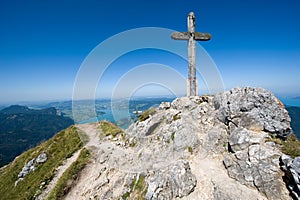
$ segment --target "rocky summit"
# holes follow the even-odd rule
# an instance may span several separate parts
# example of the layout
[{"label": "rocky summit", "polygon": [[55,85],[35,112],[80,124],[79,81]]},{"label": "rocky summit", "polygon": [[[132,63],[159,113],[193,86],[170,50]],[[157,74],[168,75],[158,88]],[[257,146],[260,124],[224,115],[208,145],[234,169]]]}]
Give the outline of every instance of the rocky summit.
[{"label": "rocky summit", "polygon": [[[290,156],[283,153],[282,148],[288,139],[293,134],[290,124],[290,116],[280,101],[270,92],[264,89],[247,87],[245,88],[237,88],[211,96],[210,95],[178,98],[172,102],[164,102],[157,108],[153,108],[143,113],[137,122],[133,124],[125,131],[120,131],[107,122],[77,125],[77,129],[89,136],[89,141],[83,146],[90,151],[92,156],[85,166],[68,185],[68,189],[64,190],[64,199],[147,199],[152,200],[175,199],[188,199],[192,200],[201,199],[245,199],[249,200],[266,199],[299,199],[300,179],[300,157]],[[47,197],[47,192],[51,192],[49,188],[55,188],[55,180],[59,179],[58,174],[62,174],[63,165],[58,170],[52,181],[47,184],[46,189],[36,196],[36,199],[42,199]],[[64,163],[74,162],[76,153]]]},{"label": "rocky summit", "polygon": [[[121,137],[107,136],[96,144],[94,150],[94,161],[86,166],[74,187],[70,191],[66,198],[87,199],[173,199],[177,198],[188,199],[287,199],[298,198],[299,193],[296,185],[287,188],[288,183],[284,178],[286,171],[280,167],[280,158],[283,154],[271,138],[278,138],[283,140],[291,134],[290,119],[288,113],[280,101],[270,92],[260,88],[236,88],[229,91],[212,96],[200,96],[179,98],[170,103],[165,101],[158,108],[149,110],[140,117],[139,121],[129,127]],[[78,127],[88,132],[89,125],[82,125]],[[286,170],[292,161],[286,160]],[[294,173],[293,176],[300,176]]]}]

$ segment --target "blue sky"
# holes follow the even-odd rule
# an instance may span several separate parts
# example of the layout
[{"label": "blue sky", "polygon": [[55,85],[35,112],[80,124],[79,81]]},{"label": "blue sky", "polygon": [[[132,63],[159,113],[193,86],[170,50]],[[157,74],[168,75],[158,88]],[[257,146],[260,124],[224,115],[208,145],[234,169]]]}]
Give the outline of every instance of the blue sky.
[{"label": "blue sky", "polygon": [[[176,0],[152,1],[140,0],[96,1],[46,0],[42,1],[28,0],[0,0],[0,95],[0,103],[39,100],[71,99],[76,75],[83,61],[97,45],[111,36],[130,29],[144,27],[161,27],[181,31],[186,31],[186,18],[189,11],[194,11],[197,19],[197,31],[212,33],[212,41],[200,43],[215,62],[223,79],[226,90],[238,86],[255,86],[264,87],[279,95],[300,96],[300,0],[294,0],[279,1],[279,0],[252,1],[222,0]],[[180,68],[185,62],[165,52],[153,50],[146,50],[131,53],[128,57],[116,61],[110,69],[114,72],[107,75],[103,80],[107,80],[106,97],[113,86],[113,80],[118,80],[121,74],[135,65],[129,62],[136,59],[135,63],[152,62],[165,62],[177,69],[185,77],[187,68]],[[102,91],[98,91],[101,98]],[[149,94],[149,89],[144,94]],[[118,70],[122,66],[122,70]]]}]

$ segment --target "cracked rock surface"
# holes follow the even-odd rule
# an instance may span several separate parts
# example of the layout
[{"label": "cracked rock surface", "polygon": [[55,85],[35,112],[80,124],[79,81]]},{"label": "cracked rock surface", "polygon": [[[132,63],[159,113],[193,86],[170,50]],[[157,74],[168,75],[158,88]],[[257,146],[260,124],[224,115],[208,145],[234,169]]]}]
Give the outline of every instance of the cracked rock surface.
[{"label": "cracked rock surface", "polygon": [[124,133],[124,137],[98,139],[98,133],[97,124],[90,124],[78,125],[78,127],[93,139],[93,145],[89,147],[93,152],[93,159],[83,170],[76,183],[65,198],[70,199],[185,199],[287,199],[293,198],[283,178],[288,172],[294,183],[288,186],[299,190],[299,158],[294,159],[283,157],[276,144],[270,141],[270,135],[283,139],[292,133],[289,114],[279,100],[270,92],[261,88],[237,88],[211,96],[182,97],[170,102],[163,103],[141,121],[132,124]]}]

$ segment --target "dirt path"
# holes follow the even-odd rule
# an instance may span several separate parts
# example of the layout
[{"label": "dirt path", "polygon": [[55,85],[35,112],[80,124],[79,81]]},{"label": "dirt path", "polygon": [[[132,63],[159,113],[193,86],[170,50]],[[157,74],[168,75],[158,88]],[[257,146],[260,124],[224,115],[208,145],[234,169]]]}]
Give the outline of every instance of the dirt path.
[{"label": "dirt path", "polygon": [[92,123],[90,124],[82,124],[76,125],[77,128],[82,131],[87,135],[88,135],[89,139],[88,143],[84,146],[87,147],[98,147],[100,145],[99,136],[100,130],[96,127],[98,127],[98,124],[96,123]]},{"label": "dirt path", "polygon": [[[58,181],[61,177],[64,172],[70,167],[72,163],[76,161],[80,153],[82,148],[77,151],[69,158],[64,161],[62,165],[58,167],[54,177],[50,182],[47,187],[36,199],[39,200],[43,200],[47,198],[47,197],[54,188]],[[84,133],[88,135],[89,139],[88,143],[83,147],[85,147],[89,148],[90,147],[97,147],[99,144],[97,128],[97,124],[85,124],[81,125],[77,125],[75,126],[84,132]]]},{"label": "dirt path", "polygon": [[[85,124],[77,126],[80,130],[84,132],[89,136],[90,140],[86,145],[86,148],[93,151],[93,157],[92,162],[88,163],[81,173],[78,182],[74,186],[63,199],[78,200],[92,199],[96,199],[98,194],[108,190],[111,188],[115,188],[114,192],[122,193],[122,186],[119,187],[113,187],[117,185],[111,185],[119,182],[117,180],[122,179],[126,176],[123,172],[134,167],[134,158],[135,154],[129,149],[125,149],[117,144],[119,142],[105,141],[100,141],[99,138],[100,131],[97,127],[97,124]],[[121,185],[122,182],[119,181]]]},{"label": "dirt path", "polygon": [[66,159],[63,163],[57,170],[54,177],[50,182],[47,187],[36,199],[41,200],[43,200],[47,198],[47,197],[54,188],[60,178],[65,171],[70,167],[72,163],[76,161],[80,153],[81,149],[79,150],[73,154],[70,158]]},{"label": "dirt path", "polygon": [[[201,158],[201,154],[197,155],[191,160],[190,165],[192,172],[196,177],[198,181],[194,192],[187,197],[182,199],[193,200],[199,198],[201,195],[201,199],[206,200],[214,199],[218,199],[222,196],[222,199],[234,199],[263,200],[267,199],[263,196],[255,189],[250,188],[243,185],[228,176],[223,166],[222,161],[216,158],[212,158],[208,157]],[[213,194],[218,194],[221,196],[213,196]],[[225,193],[228,196],[224,196]]]}]

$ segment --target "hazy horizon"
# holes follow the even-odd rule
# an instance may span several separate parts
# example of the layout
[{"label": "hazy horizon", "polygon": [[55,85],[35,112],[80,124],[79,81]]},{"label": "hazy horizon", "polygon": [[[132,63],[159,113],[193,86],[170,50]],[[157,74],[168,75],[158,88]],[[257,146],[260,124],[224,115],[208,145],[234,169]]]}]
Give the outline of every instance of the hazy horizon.
[{"label": "hazy horizon", "polygon": [[[99,98],[91,99],[81,99],[77,100],[69,99],[61,99],[45,100],[19,101],[4,102],[0,102],[0,106],[20,105],[28,106],[33,105],[37,105],[41,104],[44,105],[50,103],[54,103],[59,102],[57,103],[67,102],[78,101],[76,102],[85,101],[111,101],[112,99],[109,97],[97,97]],[[150,96],[136,96],[130,97],[130,100],[144,100],[148,98],[151,99],[156,99],[164,98],[169,99],[176,98],[176,96],[172,95],[152,95]],[[299,101],[300,96],[294,96],[276,95],[275,93],[275,96],[279,98],[281,100],[287,100],[289,103],[291,99],[293,103],[294,102],[297,103],[297,106],[300,107],[300,99]],[[120,98],[122,97],[115,99],[113,99],[117,101],[120,100],[128,100],[128,98],[126,97]],[[183,94],[177,97],[182,97],[186,95]]]}]

